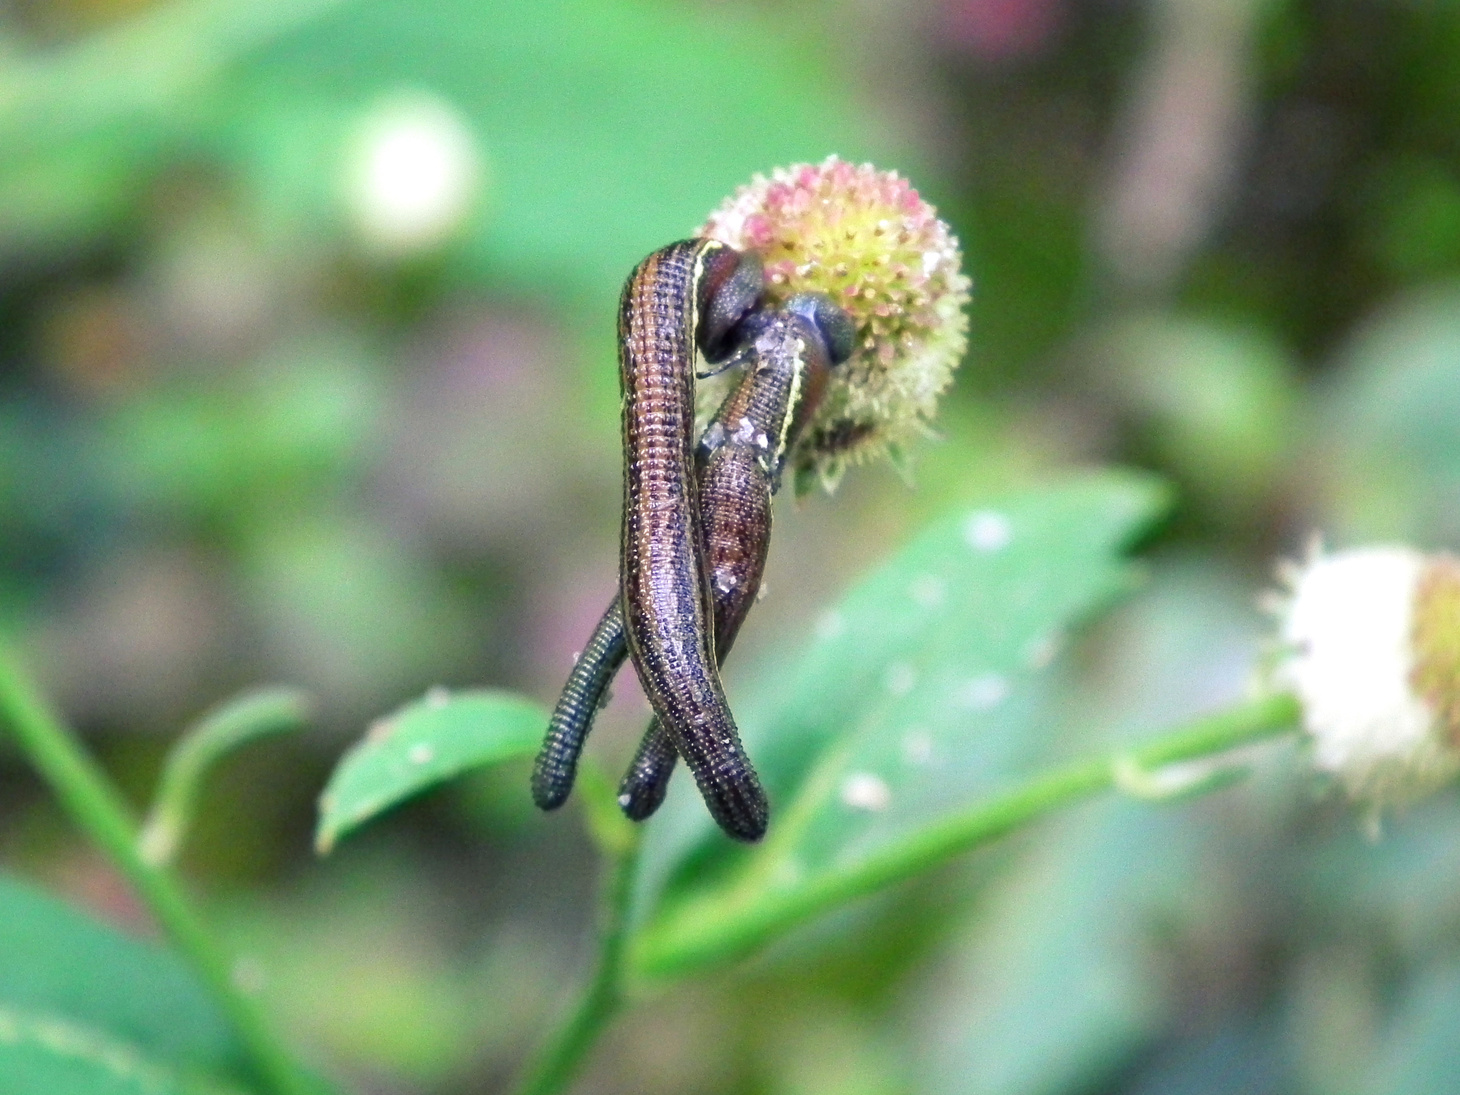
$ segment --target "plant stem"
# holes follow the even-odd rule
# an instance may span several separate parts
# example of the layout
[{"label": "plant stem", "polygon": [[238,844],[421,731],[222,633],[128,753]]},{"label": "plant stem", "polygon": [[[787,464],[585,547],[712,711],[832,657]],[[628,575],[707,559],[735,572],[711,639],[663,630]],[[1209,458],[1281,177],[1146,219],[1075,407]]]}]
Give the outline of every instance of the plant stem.
[{"label": "plant stem", "polygon": [[249,690],[206,714],[201,721],[186,731],[169,750],[154,795],[153,803],[142,825],[138,842],[143,860],[157,867],[172,862],[190,826],[205,775],[226,755],[249,741],[268,735],[296,731],[306,723],[310,705],[306,695],[295,689],[274,687]]},{"label": "plant stem", "polygon": [[553,1095],[566,1089],[585,1061],[586,1055],[620,1009],[624,998],[623,987],[628,924],[638,859],[639,842],[636,827],[627,845],[605,846],[607,874],[602,889],[597,965],[585,992],[559,1028],[553,1032],[534,1058],[518,1091],[518,1095]]},{"label": "plant stem", "polygon": [[235,985],[228,960],[170,873],[144,862],[138,850],[136,824],[123,797],[59,719],[20,669],[8,650],[0,646],[0,710],[22,750],[50,786],[71,818],[124,874],[171,941],[192,964],[226,1014],[259,1075],[275,1095],[318,1095],[319,1088],[301,1069],[273,1033],[257,1005]]},{"label": "plant stem", "polygon": [[1059,809],[1116,785],[1131,765],[1148,772],[1175,763],[1209,757],[1288,731],[1300,719],[1297,701],[1288,694],[1269,695],[1208,716],[1166,736],[1115,755],[1078,762],[1035,777],[848,866],[821,874],[800,885],[771,890],[757,883],[776,865],[751,863],[742,879],[678,907],[640,933],[631,957],[632,974],[646,978],[673,977],[739,957],[799,923],[846,902],[898,882]]}]

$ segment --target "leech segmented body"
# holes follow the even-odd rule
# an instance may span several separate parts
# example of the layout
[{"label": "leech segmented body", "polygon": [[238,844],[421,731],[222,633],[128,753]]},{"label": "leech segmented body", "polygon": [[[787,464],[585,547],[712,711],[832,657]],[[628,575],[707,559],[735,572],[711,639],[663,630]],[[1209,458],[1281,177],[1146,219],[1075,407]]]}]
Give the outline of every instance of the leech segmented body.
[{"label": "leech segmented body", "polygon": [[[714,607],[716,651],[723,661],[758,591],[769,542],[771,496],[777,488],[786,454],[820,400],[830,367],[850,353],[850,327],[843,314],[824,298],[794,299],[783,311],[753,315],[745,324],[743,353],[751,363],[708,427],[697,451],[701,519],[706,537]],[[560,697],[534,774],[533,791],[539,806],[550,810],[565,800],[571,788],[577,757],[597,709],[626,653],[621,607],[617,600],[605,612]],[[655,720],[621,786],[620,801],[626,813],[637,821],[650,815],[662,801],[677,756],[671,736]]]},{"label": "leech segmented body", "polygon": [[687,240],[659,249],[642,262],[626,282],[619,313],[620,370],[623,395],[624,501],[618,622],[611,606],[569,680],[554,715],[533,776],[534,799],[545,809],[559,805],[569,791],[584,734],[622,655],[614,624],[618,623],[650,702],[686,757],[713,817],[732,836],[751,841],[763,834],[768,811],[763,790],[743,750],[720,684],[713,642],[713,614],[693,457],[694,385],[698,364],[725,356],[732,330],[757,302],[762,284],[759,260],[712,240]]},{"label": "leech segmented body", "polygon": [[691,239],[651,253],[627,280],[620,307],[619,330],[624,450],[624,493],[620,575],[620,595],[628,650],[649,703],[692,772],[705,803],[718,824],[732,837],[750,842],[763,836],[768,818],[768,801],[743,747],[721,685],[714,646],[713,607],[694,467],[694,387],[700,348],[718,344],[740,315],[718,332],[711,327],[717,291],[739,265],[740,255],[717,241]]},{"label": "leech segmented body", "polygon": [[551,715],[547,734],[535,762],[531,782],[532,795],[536,805],[543,810],[555,810],[567,800],[575,780],[578,759],[598,708],[606,701],[609,687],[627,655],[621,602],[616,595],[597,624],[584,650],[578,656]]},{"label": "leech segmented body", "polygon": [[[723,664],[759,591],[770,540],[772,496],[778,488],[786,452],[821,399],[832,363],[822,337],[808,319],[788,311],[755,316],[759,330],[753,337],[752,367],[723,404],[701,440],[698,456],[701,512],[707,543],[715,612],[715,640],[718,657]],[[648,729],[621,784],[619,802],[628,817],[645,820],[662,804],[677,757],[673,739],[656,720]]]},{"label": "leech segmented body", "polygon": [[[753,362],[706,430],[706,438],[721,439],[710,464],[715,469],[707,482],[705,475],[707,446],[703,438],[697,450],[700,516],[706,538],[714,609],[716,653],[722,660],[757,589],[768,543],[768,521],[751,513],[721,513],[720,500],[750,499],[753,510],[756,491],[731,489],[726,476],[745,479],[757,473],[740,466],[757,455],[745,446],[724,444],[749,403],[765,403],[750,392],[753,385],[775,385],[789,392],[785,370],[763,369]],[[577,760],[598,708],[605,703],[609,687],[628,654],[621,601],[615,596],[603,614],[573,668],[557,702],[532,776],[534,799],[542,809],[554,809],[567,799],[574,781]],[[656,719],[652,726],[673,767],[677,753]]]}]

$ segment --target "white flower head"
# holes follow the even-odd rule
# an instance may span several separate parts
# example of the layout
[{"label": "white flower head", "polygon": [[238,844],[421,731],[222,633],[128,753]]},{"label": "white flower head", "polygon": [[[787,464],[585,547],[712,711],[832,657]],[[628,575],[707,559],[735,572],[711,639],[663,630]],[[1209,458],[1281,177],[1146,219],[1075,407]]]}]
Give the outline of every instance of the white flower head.
[{"label": "white flower head", "polygon": [[1404,546],[1381,546],[1325,554],[1316,550],[1288,576],[1292,593],[1279,608],[1284,655],[1276,677],[1298,695],[1317,768],[1339,777],[1352,796],[1380,808],[1410,801],[1431,792],[1460,772],[1460,563],[1448,556],[1428,556]]},{"label": "white flower head", "polygon": [[437,95],[419,90],[389,92],[366,112],[354,135],[346,164],[346,203],[356,232],[366,247],[381,256],[400,258],[428,252],[445,244],[462,228],[478,202],[485,172],[480,148],[468,121],[454,105]]}]

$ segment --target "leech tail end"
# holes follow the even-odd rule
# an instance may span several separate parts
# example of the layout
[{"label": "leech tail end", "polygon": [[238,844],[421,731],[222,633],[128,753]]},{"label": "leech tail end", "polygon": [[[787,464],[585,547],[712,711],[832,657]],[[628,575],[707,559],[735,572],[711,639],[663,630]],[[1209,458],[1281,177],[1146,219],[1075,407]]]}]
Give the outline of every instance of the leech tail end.
[{"label": "leech tail end", "polygon": [[568,678],[551,716],[547,734],[535,763],[531,781],[532,796],[536,805],[545,811],[558,808],[566,801],[573,787],[579,758],[597,712],[604,701],[608,688],[627,655],[622,609],[616,597],[600,620]]}]

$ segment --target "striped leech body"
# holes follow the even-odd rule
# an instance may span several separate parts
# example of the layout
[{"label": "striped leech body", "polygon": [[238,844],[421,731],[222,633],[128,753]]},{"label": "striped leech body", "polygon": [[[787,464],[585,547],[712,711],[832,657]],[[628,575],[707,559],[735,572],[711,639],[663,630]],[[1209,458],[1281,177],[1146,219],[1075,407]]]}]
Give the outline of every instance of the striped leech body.
[{"label": "striped leech body", "polygon": [[[703,524],[707,541],[715,614],[716,650],[722,663],[759,591],[771,534],[771,499],[778,488],[787,453],[823,396],[831,370],[850,356],[855,331],[846,314],[824,297],[805,293],[791,299],[782,311],[757,313],[746,322],[748,347],[753,350],[745,376],[724,402],[702,437],[697,455]],[[620,786],[619,805],[633,821],[650,817],[663,801],[676,760],[674,741],[657,719],[649,727]]]},{"label": "striped leech body", "polygon": [[[716,657],[724,659],[758,591],[769,541],[771,496],[778,486],[786,454],[820,400],[830,369],[850,355],[853,331],[845,314],[824,297],[802,294],[777,311],[752,313],[735,333],[748,368],[709,425],[696,452],[700,518],[707,547]],[[534,773],[533,792],[538,805],[548,810],[562,804],[572,786],[577,757],[594,715],[627,651],[621,603],[616,599],[605,613],[573,671],[557,705]],[[678,753],[674,734],[655,718],[621,787],[620,804],[637,821],[651,814],[662,801]],[[711,802],[712,812],[731,835],[753,840],[764,830],[763,820],[755,829],[727,826]]]},{"label": "striped leech body", "polygon": [[[758,304],[763,282],[758,256],[740,253],[717,240],[693,239],[671,244],[650,254],[628,277],[620,302],[618,331],[624,449],[624,491],[619,598],[624,638],[647,698],[692,771],[711,815],[729,835],[751,841],[764,834],[768,811],[765,794],[743,748],[720,683],[714,647],[713,610],[694,463],[694,388],[699,365],[726,357],[735,327]],[[534,772],[533,793],[538,805],[552,808],[567,794],[587,726],[601,697],[585,691],[590,686],[606,687],[613,669],[592,665],[592,656],[609,653],[597,632],[564,690]],[[578,698],[588,705],[575,712]]]}]

